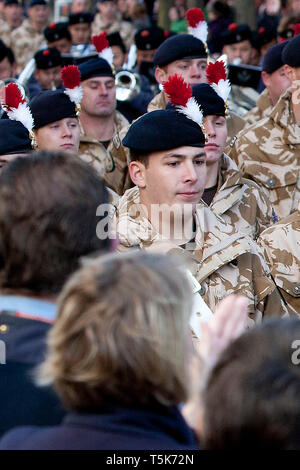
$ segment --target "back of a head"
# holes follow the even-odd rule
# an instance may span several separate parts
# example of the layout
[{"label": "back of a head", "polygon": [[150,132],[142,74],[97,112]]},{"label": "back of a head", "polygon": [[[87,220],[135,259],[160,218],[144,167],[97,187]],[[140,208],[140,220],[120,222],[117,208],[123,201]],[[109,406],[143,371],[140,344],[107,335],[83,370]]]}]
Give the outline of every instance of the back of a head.
[{"label": "back of a head", "polygon": [[107,251],[110,245],[109,238],[101,239],[97,237],[96,230],[100,218],[96,215],[97,207],[108,202],[108,196],[102,180],[91,167],[83,162],[76,156],[60,153],[40,151],[30,156],[18,158],[5,167],[0,176],[0,288],[16,291],[26,291],[35,294],[57,294],[68,276],[78,267],[80,257],[102,250]]},{"label": "back of a head", "polygon": [[300,449],[300,350],[300,323],[298,319],[276,319],[268,322],[251,330],[233,342],[226,350],[212,372],[206,388],[204,399],[204,447],[210,449]]},{"label": "back of a head", "polygon": [[114,254],[104,256],[89,262],[70,279],[61,294],[57,319],[48,341],[48,356],[42,368],[39,380],[41,384],[53,384],[67,408],[77,411],[92,411],[104,405],[133,406],[177,405],[186,400],[188,383],[186,371],[189,351],[189,330],[188,321],[191,304],[191,291],[184,276],[175,263],[168,257],[142,253]]}]

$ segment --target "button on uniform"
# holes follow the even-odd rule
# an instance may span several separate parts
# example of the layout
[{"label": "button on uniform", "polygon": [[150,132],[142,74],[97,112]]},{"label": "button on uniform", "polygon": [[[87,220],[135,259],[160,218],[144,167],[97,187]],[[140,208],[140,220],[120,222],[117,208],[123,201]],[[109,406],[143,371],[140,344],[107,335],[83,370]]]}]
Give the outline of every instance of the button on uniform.
[{"label": "button on uniform", "polygon": [[300,295],[300,285],[297,285],[293,287],[293,291],[295,295]]},{"label": "button on uniform", "polygon": [[275,179],[273,178],[269,178],[267,181],[267,185],[272,188],[273,187],[275,186]]}]

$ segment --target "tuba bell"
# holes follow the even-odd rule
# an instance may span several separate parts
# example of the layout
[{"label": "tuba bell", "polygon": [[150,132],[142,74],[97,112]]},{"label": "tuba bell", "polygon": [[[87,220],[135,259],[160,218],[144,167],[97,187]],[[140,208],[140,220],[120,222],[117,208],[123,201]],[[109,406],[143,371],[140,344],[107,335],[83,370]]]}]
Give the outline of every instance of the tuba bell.
[{"label": "tuba bell", "polygon": [[137,49],[134,43],[130,48],[128,55],[128,59],[125,63],[122,68],[117,71],[115,76],[116,92],[116,100],[123,102],[130,100],[140,93],[141,89],[141,79],[139,74],[133,72],[133,69],[136,64],[137,53]]}]

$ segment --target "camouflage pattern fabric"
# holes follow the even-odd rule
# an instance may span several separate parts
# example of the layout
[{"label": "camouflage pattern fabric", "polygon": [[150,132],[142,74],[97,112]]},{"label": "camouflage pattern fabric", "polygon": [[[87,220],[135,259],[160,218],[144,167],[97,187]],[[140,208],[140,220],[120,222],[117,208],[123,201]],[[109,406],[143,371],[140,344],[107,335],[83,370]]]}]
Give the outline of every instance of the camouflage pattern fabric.
[{"label": "camouflage pattern fabric", "polygon": [[108,34],[115,32],[119,32],[122,39],[126,47],[127,51],[129,51],[130,47],[134,42],[134,38],[135,30],[130,22],[126,21],[122,21],[121,16],[118,12],[117,19],[111,24],[106,24],[102,21],[99,13],[97,13],[92,24],[92,35],[97,35],[104,31]]},{"label": "camouflage pattern fabric", "polygon": [[298,209],[297,211],[282,220],[278,223],[264,231],[261,235],[258,240],[266,259],[269,264],[272,275],[286,303],[288,311],[290,315],[296,315],[300,318],[300,213]]},{"label": "camouflage pattern fabric", "polygon": [[11,34],[13,30],[4,19],[0,19],[0,39],[5,43],[7,47],[11,47]]},{"label": "camouflage pattern fabric", "polygon": [[20,27],[16,28],[11,34],[11,47],[13,51],[17,65],[17,73],[19,74],[27,64],[36,52],[40,49],[43,44],[46,44],[46,41],[42,33],[40,33],[32,29],[31,25],[28,19],[25,19]]},{"label": "camouflage pattern fabric", "polygon": [[259,93],[252,88],[248,87],[243,87],[236,85],[231,85],[231,92],[228,100],[229,108],[230,112],[233,112],[239,116],[244,117],[246,113],[256,106],[256,103],[259,97]]},{"label": "camouflage pattern fabric", "polygon": [[264,118],[269,116],[273,108],[273,106],[270,99],[269,92],[267,88],[265,88],[259,97],[254,108],[246,113],[244,116],[244,120],[246,121],[247,125],[251,125],[256,123],[260,120]]},{"label": "camouflage pattern fabric", "polygon": [[195,215],[196,229],[195,241],[181,247],[160,235],[150,223],[140,202],[139,188],[135,187],[128,190],[120,200],[114,219],[112,230],[117,233],[120,241],[119,251],[142,249],[152,252],[175,254],[201,285],[200,293],[210,309],[214,311],[217,304],[227,295],[232,293],[245,295],[248,299],[249,317],[249,325],[262,321],[263,317],[269,315],[267,306],[269,296],[276,295],[277,315],[286,313],[274,284],[268,274],[269,270],[256,243],[217,216],[207,207],[202,204],[198,205]]},{"label": "camouflage pattern fabric", "polygon": [[218,188],[212,202],[209,207],[215,214],[219,216],[229,224],[233,225],[236,230],[250,236],[255,240],[264,229],[273,224],[274,220],[274,211],[265,193],[261,191],[258,185],[252,181],[243,178],[235,163],[224,153],[220,161],[218,184]]},{"label": "camouflage pattern fabric", "polygon": [[297,209],[300,193],[299,161],[300,157],[300,128],[295,122],[291,104],[291,92],[289,88],[281,97],[269,116],[239,133],[228,155],[236,161],[244,177],[254,180],[266,193],[279,219],[288,216],[293,210]]}]

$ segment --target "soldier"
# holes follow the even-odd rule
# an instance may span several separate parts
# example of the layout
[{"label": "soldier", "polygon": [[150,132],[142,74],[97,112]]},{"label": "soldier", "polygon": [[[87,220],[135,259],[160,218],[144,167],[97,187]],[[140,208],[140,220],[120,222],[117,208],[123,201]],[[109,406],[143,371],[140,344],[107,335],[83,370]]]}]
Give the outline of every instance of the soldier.
[{"label": "soldier", "polygon": [[127,166],[127,160],[126,155],[119,159],[117,158],[113,159],[110,154],[111,142],[114,141],[115,147],[122,152],[124,152],[119,135],[120,130],[125,126],[128,126],[128,122],[121,113],[116,110],[116,91],[114,74],[111,65],[101,55],[105,54],[104,50],[109,50],[112,56],[105,32],[96,37],[105,40],[104,45],[104,49],[98,48],[99,58],[90,60],[80,64],[79,69],[81,73],[81,83],[83,91],[83,97],[81,105],[81,113],[80,120],[81,130],[79,154],[80,158],[93,165],[112,189],[117,190],[124,187],[126,177],[130,188],[129,177],[126,170]]},{"label": "soldier", "polygon": [[29,137],[28,131],[20,122],[7,119],[1,119],[0,122],[0,172],[7,163],[20,156],[28,154],[32,151],[31,141]]},{"label": "soldier", "polygon": [[115,32],[108,35],[107,34],[107,39],[112,50],[113,54],[113,64],[116,69],[118,69],[122,68],[125,62],[126,56],[126,48],[124,43],[119,32]]},{"label": "soldier", "polygon": [[[227,55],[229,64],[244,64],[248,65],[251,64],[253,54],[253,50],[251,42],[252,38],[252,33],[248,25],[237,25],[236,23],[232,23],[228,26],[227,30],[222,33],[221,37],[223,45],[222,52]],[[243,86],[233,85],[229,102],[230,110],[242,117],[251,109],[254,107],[259,96],[258,92],[252,88]]]},{"label": "soldier", "polygon": [[43,33],[47,42],[48,47],[54,47],[62,54],[69,54],[71,51],[72,42],[70,33],[67,26],[67,22],[62,22],[58,23],[52,23],[46,27]]},{"label": "soldier", "polygon": [[4,0],[4,9],[3,11],[4,15],[4,19],[0,19],[0,37],[5,43],[9,47],[11,47],[11,32],[15,29],[22,25],[23,18],[23,8],[21,2],[18,0]]},{"label": "soldier", "polygon": [[120,14],[117,10],[117,6],[115,0],[97,0],[97,12],[94,19],[92,26],[92,35],[97,35],[104,31],[108,34],[115,32],[119,32],[125,44],[127,51],[128,51],[133,43],[133,37],[135,32],[133,27],[131,23],[127,21],[123,21]]},{"label": "soldier", "polygon": [[290,315],[300,315],[300,213],[298,206],[298,210],[283,219],[272,227],[265,230],[259,237],[258,242],[262,249],[265,257],[270,267],[272,275],[283,297]]},{"label": "soldier", "polygon": [[[223,218],[226,222],[255,239],[267,227],[273,223],[273,212],[270,203],[265,195],[254,182],[243,178],[235,163],[224,153],[227,137],[226,112],[227,100],[220,97],[220,87],[213,77],[213,64],[208,69],[207,74],[212,81],[213,85],[201,84],[193,86],[193,95],[201,107],[204,118],[204,125],[207,136],[205,145],[207,172],[205,188],[202,198],[212,211]],[[230,84],[227,91],[230,92]]]},{"label": "soldier", "polygon": [[[278,293],[274,289],[274,284],[266,274],[266,267],[253,240],[227,223],[208,208],[199,202],[205,186],[206,178],[206,158],[204,149],[205,139],[200,127],[202,117],[190,91],[180,98],[180,113],[172,109],[154,111],[146,114],[132,124],[123,142],[130,150],[130,161],[129,168],[131,179],[137,186],[128,190],[121,199],[116,214],[116,231],[119,237],[121,250],[136,249],[177,254],[196,280],[195,290],[201,294],[212,311],[222,298],[231,293],[241,293],[248,298],[250,322],[261,321],[263,315],[267,315],[267,297],[272,291],[278,300]],[[281,307],[280,300],[277,307]]]},{"label": "soldier", "polygon": [[268,117],[273,109],[282,93],[288,89],[291,83],[284,71],[284,65],[281,57],[282,51],[286,44],[285,42],[281,42],[271,47],[263,57],[261,78],[266,88],[260,95],[256,103],[256,106],[244,116],[245,121],[250,125],[256,123],[265,117]]},{"label": "soldier", "polygon": [[297,54],[300,46],[300,35],[287,42],[282,52],[282,58],[287,76],[293,84],[279,99],[269,116],[254,124],[248,129],[243,130],[232,144],[232,148],[229,154],[237,163],[243,175],[253,180],[266,191],[269,199],[279,219],[288,215],[297,208],[300,194],[299,154],[300,122],[298,98],[299,92],[299,74],[300,60]]},{"label": "soldier", "polygon": [[14,56],[12,50],[9,48],[0,40],[0,79],[2,80],[6,80],[6,79],[15,77],[17,68]]},{"label": "soldier", "polygon": [[39,50],[45,41],[42,31],[43,31],[48,22],[50,10],[46,1],[44,0],[31,0],[27,10],[28,18],[23,21],[22,25],[14,30],[11,34],[11,45],[17,64],[17,71],[19,74],[29,61],[37,50]]},{"label": "soldier", "polygon": [[34,73],[35,81],[28,84],[28,87],[31,99],[42,90],[47,90],[56,89],[61,86],[61,70],[62,60],[60,52],[55,48],[48,48],[37,52],[34,57],[36,65],[36,69]]},{"label": "soldier", "polygon": [[89,44],[91,40],[91,24],[93,20],[93,15],[89,12],[81,12],[79,13],[73,13],[69,15],[68,28],[71,35],[72,43],[74,45]]}]

